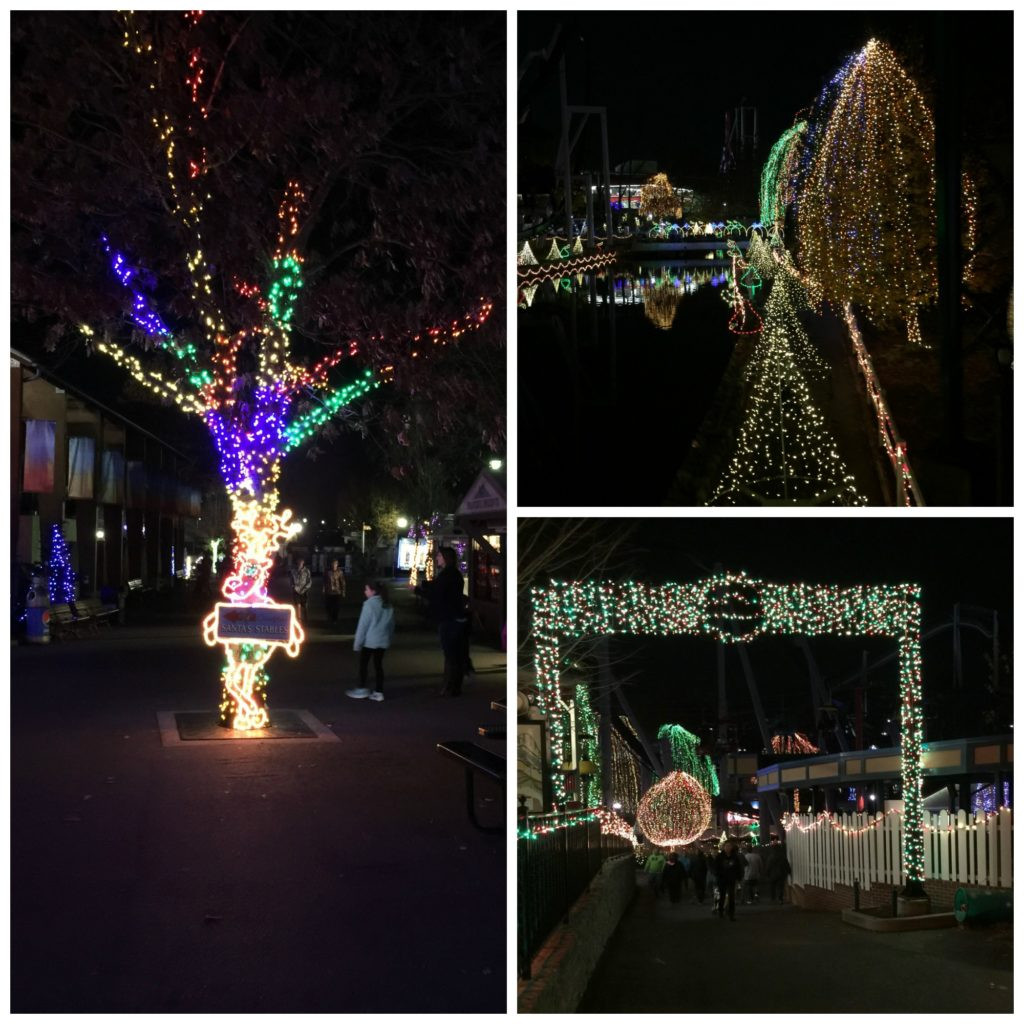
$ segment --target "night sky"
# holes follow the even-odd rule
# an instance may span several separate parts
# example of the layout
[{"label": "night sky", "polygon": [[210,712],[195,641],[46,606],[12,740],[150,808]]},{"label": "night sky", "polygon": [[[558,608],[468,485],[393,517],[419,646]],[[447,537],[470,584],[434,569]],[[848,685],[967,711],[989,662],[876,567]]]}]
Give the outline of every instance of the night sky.
[{"label": "night sky", "polygon": [[[933,71],[934,17],[932,13],[689,11],[661,13],[625,9],[607,13],[521,13],[518,18],[518,55],[520,70],[526,53],[549,46],[556,24],[564,25],[570,104],[608,106],[611,165],[628,160],[653,160],[671,174],[700,176],[716,174],[724,135],[724,114],[743,99],[759,108],[759,165],[780,133],[792,124],[794,113],[810,104],[844,60],[874,36],[890,43],[905,58],[909,71],[926,79]],[[1012,14],[1006,11],[949,15],[963,74],[964,121],[970,133],[1010,135],[1012,120]],[[519,115],[529,106],[530,114],[519,130],[524,157],[552,162],[558,140],[558,59],[542,71],[537,61],[520,85]],[[597,156],[597,149],[582,149],[581,157]]]},{"label": "night sky", "polygon": [[[950,619],[954,603],[998,611],[1002,652],[1012,651],[1012,521],[1008,519],[868,518],[703,518],[606,520],[609,538],[636,522],[628,540],[634,554],[631,577],[651,582],[693,582],[713,572],[715,564],[771,582],[833,583],[842,585],[916,582],[922,586],[923,632]],[[717,710],[717,645],[703,637],[615,640],[613,655],[624,660],[615,668],[638,720],[652,735],[663,722],[679,723],[708,739],[713,736]],[[1010,717],[994,728],[971,717],[984,701],[979,694],[988,678],[985,655],[991,651],[991,641],[968,629],[962,630],[964,688],[952,690],[952,632],[925,641],[923,654],[926,739],[948,738],[952,722],[981,734],[1009,732]],[[812,730],[814,723],[806,660],[792,639],[764,637],[747,646],[767,717],[781,729]],[[858,672],[865,649],[871,661],[896,649],[893,641],[844,638],[814,638],[809,644],[826,683],[836,683]],[[867,744],[897,745],[880,733],[898,703],[898,678],[895,660],[869,675]],[[760,744],[746,684],[736,652],[729,650],[726,658],[730,710],[736,717],[742,741],[754,750]],[[853,685],[833,689],[833,700],[853,710]],[[979,617],[989,627],[991,614]]]}]

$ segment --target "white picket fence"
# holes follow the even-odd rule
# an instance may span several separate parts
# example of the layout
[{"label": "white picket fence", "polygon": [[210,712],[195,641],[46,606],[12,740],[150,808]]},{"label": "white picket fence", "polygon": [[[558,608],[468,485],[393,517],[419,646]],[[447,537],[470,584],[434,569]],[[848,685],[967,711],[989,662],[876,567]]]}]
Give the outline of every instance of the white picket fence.
[{"label": "white picket fence", "polygon": [[[806,815],[787,818],[787,848],[794,884],[834,889],[836,885],[852,886],[855,879],[865,891],[874,883],[889,886],[903,885],[902,859],[903,815],[899,812],[831,816],[831,821]],[[953,816],[946,812],[925,815],[924,848],[924,878],[946,880],[973,887],[1012,888],[1012,810],[1005,808],[993,814],[959,812]]]}]

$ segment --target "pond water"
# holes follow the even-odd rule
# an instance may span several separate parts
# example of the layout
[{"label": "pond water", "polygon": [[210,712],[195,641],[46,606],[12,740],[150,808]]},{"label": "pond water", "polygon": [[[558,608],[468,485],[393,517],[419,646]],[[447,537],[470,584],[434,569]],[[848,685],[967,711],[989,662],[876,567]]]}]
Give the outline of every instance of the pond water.
[{"label": "pond water", "polygon": [[519,503],[525,505],[657,505],[663,502],[712,403],[736,339],[727,327],[731,310],[725,299],[731,279],[731,262],[714,259],[620,265],[520,288],[518,318]]}]

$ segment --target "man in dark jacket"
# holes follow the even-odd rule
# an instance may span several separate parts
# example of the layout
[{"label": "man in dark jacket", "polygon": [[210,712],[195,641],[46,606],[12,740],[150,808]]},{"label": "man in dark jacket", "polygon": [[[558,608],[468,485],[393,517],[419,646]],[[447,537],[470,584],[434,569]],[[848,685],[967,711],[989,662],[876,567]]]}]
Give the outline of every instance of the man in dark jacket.
[{"label": "man in dark jacket", "polygon": [[674,903],[680,902],[682,888],[684,880],[684,868],[677,853],[673,852],[668,855],[668,860],[662,872],[662,882],[669,895],[670,901]]},{"label": "man in dark jacket", "polygon": [[719,892],[718,910],[719,918],[723,917],[728,902],[728,912],[730,920],[735,920],[735,887],[737,882],[741,880],[743,873],[743,865],[739,858],[736,844],[730,839],[715,859],[716,874]]},{"label": "man in dark jacket", "polygon": [[463,577],[458,568],[457,554],[452,547],[441,547],[437,554],[437,566],[440,572],[425,588],[432,615],[438,625],[440,642],[444,656],[444,686],[440,694],[448,696],[460,696],[467,657],[465,636],[468,625]]},{"label": "man in dark jacket", "polygon": [[786,883],[792,869],[789,863],[785,848],[777,839],[773,838],[766,855],[765,877],[770,886],[770,896],[773,902],[783,903]]},{"label": "man in dark jacket", "polygon": [[705,897],[708,866],[704,852],[699,847],[690,858],[690,871],[694,884],[695,893],[699,903],[703,903]]}]

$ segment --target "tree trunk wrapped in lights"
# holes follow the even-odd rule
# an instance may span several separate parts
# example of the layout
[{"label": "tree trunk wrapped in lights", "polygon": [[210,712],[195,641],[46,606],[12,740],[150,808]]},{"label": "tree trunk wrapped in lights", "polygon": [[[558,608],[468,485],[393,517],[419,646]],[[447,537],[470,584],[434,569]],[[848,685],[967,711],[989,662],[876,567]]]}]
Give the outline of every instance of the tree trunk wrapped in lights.
[{"label": "tree trunk wrapped in lights", "polygon": [[[887,45],[873,39],[845,64],[826,89],[827,99],[816,106],[813,129],[808,132],[806,165],[801,177],[798,200],[799,262],[807,276],[815,301],[827,300],[840,307],[848,301],[863,307],[876,324],[904,319],[910,341],[921,342],[917,312],[937,298],[935,124],[924,98]],[[973,249],[975,236],[975,202],[973,185],[964,176],[965,244]]]},{"label": "tree trunk wrapped in lights", "polygon": [[[299,238],[305,196],[298,182],[290,181],[278,210],[277,241],[265,286],[235,281],[236,291],[253,305],[247,325],[230,325],[210,286],[215,273],[203,251],[202,215],[208,196],[206,150],[195,143],[197,129],[209,114],[201,73],[183,78],[190,91],[189,117],[179,127],[168,112],[152,118],[166,161],[171,207],[189,238],[186,255],[195,319],[201,326],[192,341],[177,336],[156,309],[137,267],[105,237],[101,241],[116,279],[130,296],[131,322],[174,360],[172,370],[147,369],[139,358],[107,336],[95,346],[153,392],[204,420],[220,457],[220,470],[232,507],[232,568],[223,585],[223,601],[204,619],[203,634],[208,645],[224,644],[226,662],[221,674],[220,722],[239,730],[263,729],[270,723],[266,705],[267,663],[277,646],[296,657],[305,636],[290,605],[275,605],[267,591],[275,553],[289,534],[290,510],[279,508],[277,485],[283,459],[340,410],[381,386],[389,368],[357,367],[345,381],[330,380],[339,365],[352,365],[361,352],[357,341],[345,342],[309,369],[290,360],[294,312],[304,284]],[[455,338],[487,321],[492,305],[484,300],[476,310],[442,328],[432,328],[408,339],[413,356]],[[152,88],[158,77],[157,59],[130,14],[125,16],[125,47],[132,47],[152,74]],[[189,68],[202,67],[195,50],[189,60]],[[95,339],[95,331],[83,324],[81,333]],[[190,12],[196,24],[203,12]]]}]

